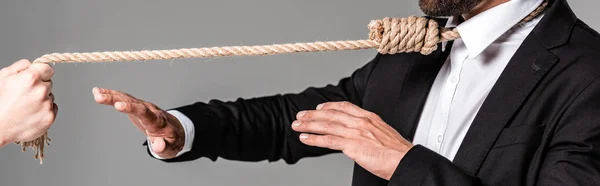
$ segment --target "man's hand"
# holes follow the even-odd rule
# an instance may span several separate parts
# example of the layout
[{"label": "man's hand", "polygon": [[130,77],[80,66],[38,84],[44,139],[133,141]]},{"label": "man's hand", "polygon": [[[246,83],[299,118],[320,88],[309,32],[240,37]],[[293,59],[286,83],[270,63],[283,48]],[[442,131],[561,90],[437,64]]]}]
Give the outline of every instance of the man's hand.
[{"label": "man's hand", "polygon": [[24,142],[33,140],[44,134],[53,123],[57,114],[58,108],[54,101],[54,97],[51,92],[52,88],[52,83],[51,79],[54,72],[52,67],[47,64],[32,64],[26,60],[21,60],[1,70],[0,71],[0,147],[14,141]]},{"label": "man's hand", "polygon": [[122,92],[100,88],[93,88],[93,94],[96,102],[102,104],[114,107],[118,111],[127,114],[132,123],[143,133],[150,139],[152,151],[162,158],[166,158],[167,159],[175,157],[183,148],[185,141],[185,133],[183,128],[179,121],[174,116],[159,108],[152,103],[141,100]]},{"label": "man's hand", "polygon": [[405,139],[395,130],[381,119],[378,115],[362,109],[348,102],[332,102],[319,105],[316,110],[298,112],[297,116],[297,120],[293,122],[292,126],[295,131],[302,132],[300,136],[300,140],[307,145],[339,150],[370,172],[384,179],[389,180],[393,174],[400,161],[404,156],[413,146],[410,142]]}]

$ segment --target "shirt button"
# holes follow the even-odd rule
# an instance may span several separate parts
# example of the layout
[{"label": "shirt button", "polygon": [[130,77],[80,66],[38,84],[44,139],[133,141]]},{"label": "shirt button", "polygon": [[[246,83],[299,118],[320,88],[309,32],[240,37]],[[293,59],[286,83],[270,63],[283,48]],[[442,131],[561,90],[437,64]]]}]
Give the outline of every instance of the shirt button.
[{"label": "shirt button", "polygon": [[437,140],[438,143],[442,143],[443,139],[443,136],[442,135],[438,135]]}]

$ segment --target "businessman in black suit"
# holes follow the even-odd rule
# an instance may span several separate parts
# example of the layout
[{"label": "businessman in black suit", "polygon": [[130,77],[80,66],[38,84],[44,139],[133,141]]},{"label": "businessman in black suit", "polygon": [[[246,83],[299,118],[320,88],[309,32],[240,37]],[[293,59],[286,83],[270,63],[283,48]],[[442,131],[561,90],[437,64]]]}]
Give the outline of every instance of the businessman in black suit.
[{"label": "businessman in black suit", "polygon": [[543,0],[421,0],[420,5],[425,13],[432,16],[454,16],[448,20],[439,18],[440,23],[457,28],[462,38],[452,42],[440,44],[438,50],[427,56],[416,53],[380,55],[337,84],[319,88],[309,88],[300,93],[270,96],[225,102],[216,100],[205,103],[200,102],[165,111],[152,104],[118,91],[94,87],[93,93],[97,102],[111,106],[128,115],[133,123],[149,137],[149,152],[155,157],[167,162],[180,162],[205,157],[215,161],[218,157],[240,161],[282,160],[292,164],[302,158],[342,152],[356,162],[352,184],[357,186],[398,185],[600,185],[600,46],[600,35],[577,18],[565,0],[551,0],[543,15],[525,24],[514,25],[541,4]]}]

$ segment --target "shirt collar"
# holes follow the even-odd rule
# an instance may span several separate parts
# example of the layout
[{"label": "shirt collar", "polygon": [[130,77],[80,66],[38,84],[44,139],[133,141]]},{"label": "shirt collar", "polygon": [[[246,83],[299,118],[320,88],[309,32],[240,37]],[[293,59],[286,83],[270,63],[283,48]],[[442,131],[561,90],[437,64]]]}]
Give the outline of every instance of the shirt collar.
[{"label": "shirt collar", "polygon": [[544,0],[511,0],[483,12],[461,23],[458,22],[458,18],[454,17],[450,17],[445,27],[456,27],[469,53],[468,58],[475,58],[476,57],[501,36],[513,27],[538,7]]}]

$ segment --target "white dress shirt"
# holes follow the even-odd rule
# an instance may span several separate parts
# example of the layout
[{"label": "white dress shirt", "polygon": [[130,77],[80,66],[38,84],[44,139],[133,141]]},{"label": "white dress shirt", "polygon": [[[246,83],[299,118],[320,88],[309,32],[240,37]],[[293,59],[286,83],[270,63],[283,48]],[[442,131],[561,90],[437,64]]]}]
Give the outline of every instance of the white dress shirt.
[{"label": "white dress shirt", "polygon": [[454,41],[449,57],[443,65],[436,78],[428,96],[417,127],[413,144],[420,144],[434,151],[450,160],[453,160],[471,124],[487,96],[512,57],[524,40],[537,24],[542,16],[538,18],[520,26],[514,26],[541,4],[543,0],[511,0],[479,14],[456,26],[457,19],[450,18],[446,27],[456,27],[462,38]]},{"label": "white dress shirt", "polygon": [[[514,26],[521,20],[540,5],[543,0],[511,0],[479,14],[462,23],[458,24],[454,18],[449,19],[446,27],[456,27],[462,38],[454,41],[449,57],[441,69],[435,80],[427,99],[418,125],[413,143],[422,145],[451,160],[453,159],[478,111],[489,92],[515,52],[540,19],[538,18],[521,26]],[[184,148],[176,155],[178,156],[191,150],[194,137],[194,125],[190,119],[176,110],[167,111],[174,115],[182,124],[186,134]],[[149,145],[151,154],[158,159],[163,159],[152,152],[150,140]]]}]

